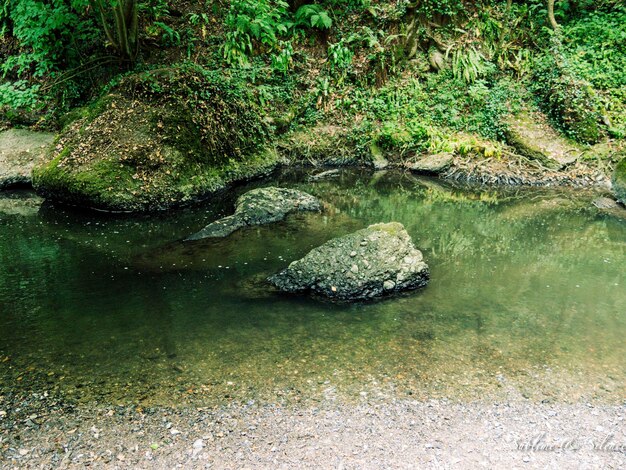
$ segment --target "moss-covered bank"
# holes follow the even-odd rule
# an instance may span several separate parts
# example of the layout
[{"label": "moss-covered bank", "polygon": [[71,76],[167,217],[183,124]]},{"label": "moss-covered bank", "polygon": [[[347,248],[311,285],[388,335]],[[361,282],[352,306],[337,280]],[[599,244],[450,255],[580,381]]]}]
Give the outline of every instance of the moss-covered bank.
[{"label": "moss-covered bank", "polygon": [[112,211],[142,211],[163,209],[197,200],[224,188],[234,182],[255,177],[271,171],[277,163],[277,154],[268,143],[269,132],[243,85],[196,66],[180,66],[131,75],[124,78],[117,86],[62,131],[54,148],[44,163],[33,170],[33,185],[38,193],[51,199],[71,204]]}]

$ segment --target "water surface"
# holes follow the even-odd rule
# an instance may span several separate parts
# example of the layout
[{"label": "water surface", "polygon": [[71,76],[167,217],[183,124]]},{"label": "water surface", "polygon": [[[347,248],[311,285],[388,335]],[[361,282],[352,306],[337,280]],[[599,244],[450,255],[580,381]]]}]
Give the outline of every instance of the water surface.
[{"label": "water surface", "polygon": [[[597,400],[616,402],[624,399],[626,343],[626,222],[599,214],[590,208],[591,195],[560,190],[500,191],[458,187],[405,174],[346,171],[336,178],[313,183],[298,175],[283,175],[255,186],[277,183],[310,191],[328,203],[325,213],[292,216],[280,224],[243,230],[222,241],[179,242],[213,220],[232,211],[234,196],[175,212],[131,217],[89,213],[40,203],[28,193],[4,193],[0,201],[0,393],[51,391],[79,401],[107,403],[174,404],[190,397],[212,404],[243,400],[281,401],[429,397],[468,399],[520,396],[538,400]],[[376,222],[403,222],[432,269],[431,284],[421,291],[373,303],[340,305],[271,293],[261,280],[329,239]]]}]

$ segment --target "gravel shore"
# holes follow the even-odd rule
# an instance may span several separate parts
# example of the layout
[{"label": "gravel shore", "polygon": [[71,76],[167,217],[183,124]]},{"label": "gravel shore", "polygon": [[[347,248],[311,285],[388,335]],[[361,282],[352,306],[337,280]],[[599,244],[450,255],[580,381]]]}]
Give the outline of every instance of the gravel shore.
[{"label": "gravel shore", "polygon": [[[362,468],[554,468],[626,468],[626,405],[537,403],[521,400],[505,403],[395,400],[374,402],[364,399],[359,403],[321,403],[317,406],[283,406],[251,403],[214,408],[191,406],[179,408],[159,407],[151,408],[91,406],[66,406],[61,403],[48,403],[40,416],[30,402],[24,409],[4,410],[0,416],[0,466],[4,468],[169,468],[217,468],[221,469],[268,468],[320,468],[339,469]],[[48,401],[48,397],[38,397],[41,402]]]}]

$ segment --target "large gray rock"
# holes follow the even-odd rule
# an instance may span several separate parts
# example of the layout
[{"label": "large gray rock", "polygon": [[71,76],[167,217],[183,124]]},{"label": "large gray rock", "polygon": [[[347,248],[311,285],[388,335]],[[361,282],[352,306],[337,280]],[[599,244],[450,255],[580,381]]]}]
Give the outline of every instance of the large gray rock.
[{"label": "large gray rock", "polygon": [[0,133],[0,190],[13,186],[20,185],[30,185],[32,180],[31,177],[33,167],[43,158],[46,150],[54,140],[54,134],[36,132],[20,129],[11,129]]},{"label": "large gray rock", "polygon": [[377,224],[340,238],[334,239],[311,251],[303,258],[293,262],[285,270],[268,278],[271,283],[284,292],[301,293],[309,292],[329,298],[346,301],[369,299],[402,291],[426,286],[429,278],[429,271],[420,251],[414,246],[409,235],[400,223],[393,222],[384,224]]},{"label": "large gray rock", "polygon": [[415,172],[431,174],[438,174],[448,169],[453,163],[453,155],[449,153],[441,153],[439,154],[429,155],[414,162],[407,163],[406,167]]},{"label": "large gray rock", "polygon": [[187,238],[187,240],[197,240],[207,238],[222,238],[227,236],[239,229],[247,226],[262,225],[282,220],[290,213],[298,211],[321,211],[321,204],[319,200],[310,194],[298,190],[272,187],[266,187],[249,191],[237,199],[235,214],[213,222],[197,233]]}]

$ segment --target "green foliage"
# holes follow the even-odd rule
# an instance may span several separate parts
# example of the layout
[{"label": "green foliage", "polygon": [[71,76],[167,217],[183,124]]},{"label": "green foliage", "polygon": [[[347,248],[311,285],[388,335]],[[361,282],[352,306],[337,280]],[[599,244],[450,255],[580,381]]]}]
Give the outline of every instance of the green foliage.
[{"label": "green foliage", "polygon": [[449,48],[445,56],[451,60],[451,69],[453,74],[456,79],[464,81],[469,84],[473,83],[479,78],[484,76],[492,69],[489,65],[483,54],[479,50],[472,46],[468,47],[461,47],[451,50]]},{"label": "green foliage", "polygon": [[416,10],[418,14],[427,18],[431,18],[435,15],[447,16],[449,17],[457,15],[465,11],[465,6],[463,0],[423,0],[417,3]]},{"label": "green foliage", "polygon": [[245,84],[226,77],[218,71],[210,71],[192,64],[184,64],[176,67],[157,70],[129,76],[122,80],[116,89],[129,98],[139,98],[158,107],[177,110],[184,122],[176,122],[164,123],[164,127],[171,126],[185,132],[189,132],[199,135],[204,151],[201,155],[219,160],[230,158],[240,160],[247,154],[256,151],[267,142],[269,130],[260,117],[252,97]]},{"label": "green foliage", "polygon": [[596,143],[602,134],[599,123],[603,118],[601,105],[589,82],[581,79],[572,68],[567,58],[563,53],[563,49],[559,37],[554,36],[551,43],[550,51],[537,59],[535,63],[533,87],[540,99],[540,105],[544,108],[555,123],[572,139],[582,143]]},{"label": "green foliage", "polygon": [[429,141],[429,130],[425,124],[416,118],[407,122],[393,121],[384,122],[375,138],[376,143],[380,148],[389,152],[397,152],[402,155],[410,151],[421,151],[425,149]]},{"label": "green foliage", "polygon": [[10,29],[10,8],[11,0],[0,0],[0,36],[4,36],[8,34]]},{"label": "green foliage", "polygon": [[181,44],[181,37],[179,32],[167,24],[156,20],[153,24],[154,28],[162,31],[162,38],[166,45],[175,46]]},{"label": "green foliage", "polygon": [[17,81],[0,84],[0,108],[7,107],[12,110],[23,109],[32,109],[37,105],[39,85],[35,85],[31,86],[26,80],[19,80]]},{"label": "green foliage", "polygon": [[345,74],[350,67],[354,56],[352,49],[348,46],[347,42],[342,40],[336,43],[330,44],[328,48],[328,56],[331,72],[341,76],[345,76]]},{"label": "green foliage", "polygon": [[300,6],[295,15],[296,25],[298,25],[320,29],[330,29],[333,22],[326,10],[323,9],[320,5],[314,4]]},{"label": "green foliage", "polygon": [[563,49],[570,67],[573,73],[588,80],[599,93],[601,100],[610,122],[609,132],[616,136],[626,136],[626,66],[626,7],[617,7],[610,11],[594,11],[578,19],[563,26],[562,30],[563,38]]},{"label": "green foliage", "polygon": [[[53,0],[46,2],[34,0],[5,0],[3,8],[3,16],[10,19],[12,24],[11,33],[19,42],[23,51],[21,54],[8,57],[0,67],[4,77],[11,73],[19,77],[33,76],[39,77],[61,68],[76,65],[80,58],[80,46],[85,42],[93,41],[97,33],[92,22],[86,19],[84,15],[88,0]],[[3,27],[7,27],[6,21]]]},{"label": "green foliage", "polygon": [[[450,71],[430,75],[424,82],[412,79],[399,83],[393,83],[375,90],[360,91],[343,100],[342,104],[344,111],[364,116],[365,122],[373,123],[380,122],[366,139],[373,138],[380,147],[387,150],[393,149],[401,154],[410,151],[422,151],[428,149],[439,152],[455,150],[446,143],[446,136],[453,132],[464,132],[476,134],[493,140],[504,140],[505,130],[504,117],[513,110],[517,109],[525,98],[522,91],[511,81],[503,79],[493,82],[478,80],[469,87],[462,79],[455,78]],[[469,149],[475,148],[472,143]]]},{"label": "green foliage", "polygon": [[225,40],[222,50],[224,59],[231,65],[248,65],[250,56],[254,53],[257,47],[272,51],[278,46],[280,36],[286,34],[293,23],[288,21],[288,4],[281,0],[233,0],[231,4],[225,23],[228,30],[225,36]]},{"label": "green foliage", "polygon": [[573,72],[584,77],[592,83],[595,88],[603,90],[626,87],[626,32],[626,6],[611,12],[595,11],[578,20],[563,27],[563,34],[564,50],[567,55],[570,66]]},{"label": "green foliage", "polygon": [[279,45],[280,48],[278,52],[271,57],[272,70],[283,75],[287,74],[292,64],[293,60],[294,51],[293,46],[291,42],[287,42],[281,41]]}]

